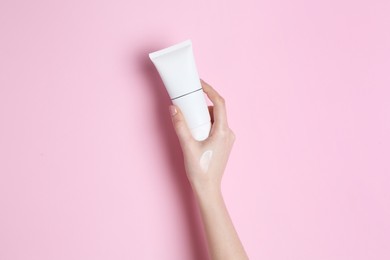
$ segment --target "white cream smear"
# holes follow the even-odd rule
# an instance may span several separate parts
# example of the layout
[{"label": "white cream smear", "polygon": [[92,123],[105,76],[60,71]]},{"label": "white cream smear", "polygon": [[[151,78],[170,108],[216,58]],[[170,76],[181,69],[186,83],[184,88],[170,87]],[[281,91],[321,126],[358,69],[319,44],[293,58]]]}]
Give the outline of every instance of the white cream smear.
[{"label": "white cream smear", "polygon": [[213,151],[211,150],[206,150],[202,155],[200,159],[200,165],[201,169],[205,172],[207,172],[210,164],[213,153]]}]

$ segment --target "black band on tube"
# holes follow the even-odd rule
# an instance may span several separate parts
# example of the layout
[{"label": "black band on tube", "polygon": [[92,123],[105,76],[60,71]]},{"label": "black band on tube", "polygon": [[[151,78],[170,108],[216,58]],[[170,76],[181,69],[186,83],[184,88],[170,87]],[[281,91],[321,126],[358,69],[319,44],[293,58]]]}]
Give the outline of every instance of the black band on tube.
[{"label": "black band on tube", "polygon": [[171,99],[172,101],[176,99],[180,98],[193,93],[199,91],[203,89],[201,88],[198,89],[190,92],[189,92],[185,94],[179,96]]}]

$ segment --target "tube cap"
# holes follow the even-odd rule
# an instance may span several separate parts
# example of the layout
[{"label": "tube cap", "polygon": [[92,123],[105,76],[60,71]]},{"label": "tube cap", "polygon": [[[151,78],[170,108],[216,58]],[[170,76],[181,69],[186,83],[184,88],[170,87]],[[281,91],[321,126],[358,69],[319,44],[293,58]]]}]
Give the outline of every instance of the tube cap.
[{"label": "tube cap", "polygon": [[202,141],[208,138],[209,134],[210,134],[211,126],[211,122],[207,122],[209,123],[203,124],[197,127],[190,130],[192,134],[193,137],[198,141]]}]

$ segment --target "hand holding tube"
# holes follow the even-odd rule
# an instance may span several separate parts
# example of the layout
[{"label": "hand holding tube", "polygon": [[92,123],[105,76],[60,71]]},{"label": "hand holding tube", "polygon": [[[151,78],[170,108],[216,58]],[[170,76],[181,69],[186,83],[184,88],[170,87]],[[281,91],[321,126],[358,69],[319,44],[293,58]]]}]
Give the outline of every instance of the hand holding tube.
[{"label": "hand holding tube", "polygon": [[201,81],[203,90],[207,95],[214,105],[210,110],[211,116],[213,123],[209,137],[205,140],[200,142],[194,139],[179,108],[175,106],[171,106],[171,111],[173,124],[181,145],[184,157],[184,162],[187,176],[193,188],[200,189],[219,189],[221,181],[227,161],[235,139],[234,134],[228,125],[226,114],[225,101],[212,87],[203,81]]},{"label": "hand holding tube", "polygon": [[209,137],[203,141],[198,141],[194,139],[179,108],[172,105],[170,108],[173,124],[181,146],[184,158],[184,162],[187,176],[197,199],[201,213],[207,238],[211,259],[216,260],[222,259],[226,260],[233,259],[248,259],[248,258],[236,232],[225,205],[221,192],[221,181],[235,138],[234,134],[228,125],[226,112],[225,101],[210,85],[202,81],[203,90],[212,102],[214,106],[210,108],[211,118],[213,123]]}]

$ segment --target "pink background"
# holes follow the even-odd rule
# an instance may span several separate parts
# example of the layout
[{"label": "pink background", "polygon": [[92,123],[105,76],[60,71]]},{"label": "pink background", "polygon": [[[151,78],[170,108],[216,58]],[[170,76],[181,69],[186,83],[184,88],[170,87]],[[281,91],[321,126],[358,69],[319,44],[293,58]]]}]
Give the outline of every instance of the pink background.
[{"label": "pink background", "polygon": [[0,259],[57,259],[207,259],[201,223],[183,169],[179,147],[171,125],[168,110],[169,99],[147,53],[192,38],[196,60],[201,77],[214,86],[227,100],[230,124],[238,137],[223,182],[223,194],[237,229],[251,259],[299,260],[390,259],[390,28],[390,1],[311,1],[307,0],[227,1],[94,1],[90,0],[54,1],[45,0],[29,1],[1,0],[0,5]]}]

